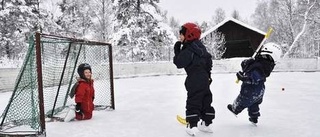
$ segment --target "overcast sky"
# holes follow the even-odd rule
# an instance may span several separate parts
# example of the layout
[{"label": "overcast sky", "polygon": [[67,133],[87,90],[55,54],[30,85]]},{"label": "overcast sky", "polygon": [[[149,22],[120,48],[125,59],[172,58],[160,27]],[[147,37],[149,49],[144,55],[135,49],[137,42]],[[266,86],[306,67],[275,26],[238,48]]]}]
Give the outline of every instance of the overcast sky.
[{"label": "overcast sky", "polygon": [[246,20],[251,21],[250,17],[254,12],[258,0],[160,0],[159,6],[162,7],[163,10],[167,10],[168,12],[169,17],[173,16],[174,17],[180,21],[180,23],[191,22],[197,22],[201,23],[203,21],[210,21],[216,9],[220,7],[226,12],[226,16],[231,16],[232,11],[235,10],[239,11],[240,17],[244,18]]}]

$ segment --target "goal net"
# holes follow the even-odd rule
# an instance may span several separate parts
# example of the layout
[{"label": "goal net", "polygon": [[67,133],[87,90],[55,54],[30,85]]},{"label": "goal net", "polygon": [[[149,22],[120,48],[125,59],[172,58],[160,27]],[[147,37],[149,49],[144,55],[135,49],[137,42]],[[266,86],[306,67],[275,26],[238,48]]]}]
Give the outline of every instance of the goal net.
[{"label": "goal net", "polygon": [[82,63],[89,63],[92,68],[92,73],[94,81],[95,95],[94,103],[95,105],[95,109],[114,109],[113,77],[112,58],[112,49],[111,44],[57,36],[38,33],[36,35],[31,37],[29,43],[29,47],[22,67],[17,77],[12,95],[5,109],[0,118],[0,136],[3,134],[28,134],[45,135],[45,121],[58,115],[65,108],[74,104],[74,99],[69,98],[69,93],[74,83],[76,83],[78,75],[77,72],[77,66]]}]

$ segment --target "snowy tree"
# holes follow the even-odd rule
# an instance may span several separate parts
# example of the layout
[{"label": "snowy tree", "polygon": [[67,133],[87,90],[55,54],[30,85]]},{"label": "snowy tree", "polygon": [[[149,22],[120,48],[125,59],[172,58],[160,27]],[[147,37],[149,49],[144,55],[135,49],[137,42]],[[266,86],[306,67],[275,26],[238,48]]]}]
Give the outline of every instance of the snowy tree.
[{"label": "snowy tree", "polygon": [[4,1],[4,0],[1,2],[0,19],[0,23],[1,27],[0,32],[0,57],[6,57],[9,59],[16,59],[22,57],[18,54],[20,54],[22,50],[26,47],[26,43],[30,35],[30,32],[37,30],[39,26],[38,25],[38,15],[39,11],[38,10],[26,5],[25,1],[20,0],[12,1]]},{"label": "snowy tree", "polygon": [[205,21],[203,21],[200,26],[201,30],[201,32],[205,32],[209,29],[210,29],[209,23],[208,23]]},{"label": "snowy tree", "polygon": [[91,7],[92,7],[90,12],[94,13],[92,17],[93,23],[92,31],[94,32],[94,38],[90,38],[92,39],[96,39],[100,41],[109,41],[109,40],[111,37],[113,27],[112,26],[112,21],[114,9],[112,4],[110,0],[94,0],[96,1],[92,2]]},{"label": "snowy tree", "polygon": [[173,41],[172,40],[174,36],[168,26],[161,22],[162,20],[160,8],[155,4],[159,1],[153,0],[148,1],[144,0],[135,0],[129,1],[123,0],[119,0],[115,1],[116,9],[115,16],[117,20],[114,25],[115,32],[113,35],[113,42],[116,47],[116,60],[133,61],[147,61],[162,60],[165,54],[159,50],[166,46],[172,45]]},{"label": "snowy tree", "polygon": [[254,13],[252,16],[254,20],[253,21],[254,24],[259,28],[263,30],[267,30],[271,25],[268,20],[269,18],[268,5],[268,1],[262,1],[258,3]]},{"label": "snowy tree", "polygon": [[221,8],[217,8],[215,11],[214,15],[213,15],[211,24],[209,25],[212,27],[223,21],[226,17],[226,15],[225,11]]},{"label": "snowy tree", "polygon": [[231,14],[231,17],[235,18],[233,19],[241,20],[241,18],[239,12],[240,11],[234,10],[233,11]]},{"label": "snowy tree", "polygon": [[269,40],[283,45],[283,49],[285,53],[285,57],[306,57],[311,54],[306,52],[311,48],[307,45],[313,45],[310,38],[314,31],[310,28],[314,28],[318,23],[314,22],[319,16],[315,13],[319,13],[319,3],[315,0],[308,1],[306,0],[273,0],[269,1],[265,0],[259,2],[254,14],[254,22],[259,28],[266,31],[268,27],[273,27],[274,31]]},{"label": "snowy tree", "polygon": [[35,31],[43,31],[51,33],[55,33],[59,32],[59,27],[53,19],[53,15],[44,9],[39,8],[39,4],[38,1],[28,0],[17,0],[13,1],[9,0],[1,0],[0,19],[0,25],[2,26],[0,30],[0,57],[4,57],[10,60],[17,60],[23,58],[25,53],[30,36],[34,34]]},{"label": "snowy tree", "polygon": [[181,26],[178,20],[173,17],[171,17],[169,23],[169,25],[173,31],[174,34],[178,39],[179,35],[179,31],[181,27]]},{"label": "snowy tree", "polygon": [[225,37],[221,32],[215,31],[209,34],[204,38],[202,40],[206,46],[210,54],[211,52],[213,59],[221,59],[226,50],[225,43]]},{"label": "snowy tree", "polygon": [[[319,3],[317,3],[317,0],[312,1],[314,2],[302,0],[299,3],[300,6],[298,8],[298,12],[299,14],[302,8],[302,18],[303,22],[301,27],[294,39],[288,50],[284,55],[284,57],[286,57],[290,54],[297,44],[300,37],[304,34],[306,30],[309,25],[310,20],[309,19],[310,13],[315,6],[316,4],[319,5]],[[308,47],[305,47],[307,46],[302,44],[304,48],[304,50],[305,52]],[[318,11],[319,9],[319,6],[317,6],[318,8],[314,8]],[[302,53],[304,54],[307,52]]]},{"label": "snowy tree", "polygon": [[63,16],[62,14],[57,22],[63,29],[66,34],[65,35],[78,38],[83,38],[85,34],[89,33],[90,28],[92,28],[93,24],[92,17],[93,12],[91,12],[90,8],[90,2],[86,0],[63,0],[60,6]]}]

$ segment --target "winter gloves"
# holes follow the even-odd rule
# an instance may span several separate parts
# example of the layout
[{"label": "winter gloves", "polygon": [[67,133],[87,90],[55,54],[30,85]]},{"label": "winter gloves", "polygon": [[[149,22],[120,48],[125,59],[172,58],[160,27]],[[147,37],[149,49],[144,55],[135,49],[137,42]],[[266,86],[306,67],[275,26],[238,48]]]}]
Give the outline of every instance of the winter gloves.
[{"label": "winter gloves", "polygon": [[180,53],[182,42],[181,41],[177,41],[174,45],[174,51],[175,55],[178,55]]},{"label": "winter gloves", "polygon": [[76,106],[76,110],[74,111],[78,114],[82,115],[83,113],[83,111],[81,109],[81,103],[77,103]]},{"label": "winter gloves", "polygon": [[242,81],[245,81],[249,79],[246,75],[243,74],[245,73],[240,71],[236,73],[237,78]]},{"label": "winter gloves", "polygon": [[212,82],[211,73],[209,73],[209,84],[210,86]]}]

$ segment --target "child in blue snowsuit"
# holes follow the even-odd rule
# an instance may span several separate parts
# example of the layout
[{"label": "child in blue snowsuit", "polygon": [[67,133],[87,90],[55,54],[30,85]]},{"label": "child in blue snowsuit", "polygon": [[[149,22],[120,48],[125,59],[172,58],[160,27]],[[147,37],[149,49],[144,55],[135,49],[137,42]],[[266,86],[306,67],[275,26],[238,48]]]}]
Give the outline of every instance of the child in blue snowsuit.
[{"label": "child in blue snowsuit", "polygon": [[249,121],[255,124],[258,123],[258,118],[260,115],[259,109],[260,111],[259,105],[262,103],[265,90],[265,84],[266,79],[270,74],[274,68],[275,64],[274,59],[279,58],[281,53],[279,54],[280,49],[276,44],[270,43],[272,44],[266,44],[262,50],[258,54],[255,58],[247,59],[241,62],[242,71],[239,71],[236,75],[238,79],[242,81],[240,93],[235,100],[233,104],[228,104],[227,108],[236,115],[240,113],[243,109],[248,108]]}]

